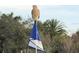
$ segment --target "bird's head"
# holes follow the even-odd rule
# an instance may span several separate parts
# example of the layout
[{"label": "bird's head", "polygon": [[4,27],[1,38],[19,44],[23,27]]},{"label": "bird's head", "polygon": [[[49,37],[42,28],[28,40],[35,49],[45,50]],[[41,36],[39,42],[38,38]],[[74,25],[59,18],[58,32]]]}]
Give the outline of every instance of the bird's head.
[{"label": "bird's head", "polygon": [[37,5],[33,5],[33,8],[37,8]]}]

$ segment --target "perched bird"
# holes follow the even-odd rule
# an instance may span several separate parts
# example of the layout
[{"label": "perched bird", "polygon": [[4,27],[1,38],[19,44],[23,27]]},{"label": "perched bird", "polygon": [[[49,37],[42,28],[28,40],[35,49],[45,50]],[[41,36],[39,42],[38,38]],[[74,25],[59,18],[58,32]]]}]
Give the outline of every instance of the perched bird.
[{"label": "perched bird", "polygon": [[37,21],[38,20],[40,16],[40,12],[36,5],[33,5],[32,14],[32,19],[33,17],[34,21]]}]

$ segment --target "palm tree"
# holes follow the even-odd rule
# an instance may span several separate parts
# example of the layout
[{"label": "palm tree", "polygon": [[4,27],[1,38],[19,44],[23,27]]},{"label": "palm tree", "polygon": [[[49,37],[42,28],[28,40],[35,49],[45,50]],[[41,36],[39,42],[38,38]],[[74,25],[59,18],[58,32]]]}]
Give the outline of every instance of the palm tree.
[{"label": "palm tree", "polygon": [[55,19],[51,19],[53,20],[47,20],[44,24],[45,32],[49,33],[52,40],[53,38],[53,36],[55,36],[63,34],[66,32],[63,27],[64,26],[60,23],[61,22]]},{"label": "palm tree", "polygon": [[[50,36],[49,37],[50,44],[49,44],[51,48],[51,50],[55,50],[52,52],[58,52],[59,47],[61,51],[60,45],[61,47],[62,44],[60,42],[61,36],[62,38],[65,33],[66,35],[66,33],[65,29],[64,29],[62,24],[60,23],[61,22],[55,19],[50,19],[52,20],[47,20],[46,23],[45,21],[43,25],[44,29],[44,33],[46,36],[46,37]],[[48,40],[48,39],[47,38],[47,40]]]}]

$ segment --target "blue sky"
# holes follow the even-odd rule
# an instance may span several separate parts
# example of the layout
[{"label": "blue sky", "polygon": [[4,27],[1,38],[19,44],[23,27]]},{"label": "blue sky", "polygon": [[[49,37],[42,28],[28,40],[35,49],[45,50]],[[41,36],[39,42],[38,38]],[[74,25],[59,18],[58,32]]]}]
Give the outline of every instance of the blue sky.
[{"label": "blue sky", "polygon": [[[65,28],[68,32],[68,34],[71,34],[77,31],[78,29],[79,31],[79,5],[42,5],[38,6],[40,10],[41,15],[40,13],[40,19],[38,20],[45,21],[47,19],[56,19],[61,21],[59,22],[62,22],[64,24]],[[14,15],[20,16],[24,19],[27,19],[28,16],[31,17],[31,12],[32,6],[30,5],[26,6],[22,6],[14,7],[0,7],[0,12],[3,13],[9,13],[14,12]]]}]

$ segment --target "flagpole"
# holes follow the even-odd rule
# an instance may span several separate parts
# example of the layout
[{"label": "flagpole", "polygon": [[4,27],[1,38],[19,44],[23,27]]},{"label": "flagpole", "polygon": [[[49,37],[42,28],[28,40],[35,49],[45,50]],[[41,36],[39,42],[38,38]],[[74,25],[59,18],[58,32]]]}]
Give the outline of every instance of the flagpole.
[{"label": "flagpole", "polygon": [[[37,52],[37,44],[36,46],[36,54]],[[37,25],[37,21],[35,21],[36,26]],[[36,37],[37,39],[37,34]],[[36,29],[37,29],[37,28],[36,27]]]}]

